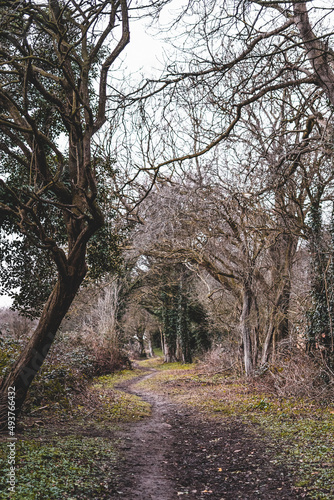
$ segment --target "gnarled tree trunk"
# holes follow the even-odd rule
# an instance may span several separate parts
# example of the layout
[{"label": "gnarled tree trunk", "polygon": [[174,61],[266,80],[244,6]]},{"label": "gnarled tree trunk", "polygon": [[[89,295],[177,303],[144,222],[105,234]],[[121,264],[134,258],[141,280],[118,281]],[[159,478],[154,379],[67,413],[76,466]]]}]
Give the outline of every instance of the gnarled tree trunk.
[{"label": "gnarled tree trunk", "polygon": [[35,377],[39,371],[47,355],[55,337],[57,331],[73,300],[86,274],[85,251],[85,246],[78,250],[75,265],[69,267],[69,272],[67,276],[60,276],[44,308],[36,329],[9,374],[3,380],[0,387],[0,403],[1,407],[0,420],[0,427],[4,428],[6,424],[7,410],[7,402],[8,392],[11,388],[15,388],[15,411],[16,417],[20,414],[30,386]]}]

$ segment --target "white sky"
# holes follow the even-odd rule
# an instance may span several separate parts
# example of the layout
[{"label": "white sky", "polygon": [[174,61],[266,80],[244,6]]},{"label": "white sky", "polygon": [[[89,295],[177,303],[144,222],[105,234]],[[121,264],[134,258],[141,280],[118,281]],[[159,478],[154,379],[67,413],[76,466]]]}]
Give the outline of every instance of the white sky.
[{"label": "white sky", "polygon": [[9,308],[12,304],[12,299],[10,297],[6,296],[0,296],[0,308]]}]

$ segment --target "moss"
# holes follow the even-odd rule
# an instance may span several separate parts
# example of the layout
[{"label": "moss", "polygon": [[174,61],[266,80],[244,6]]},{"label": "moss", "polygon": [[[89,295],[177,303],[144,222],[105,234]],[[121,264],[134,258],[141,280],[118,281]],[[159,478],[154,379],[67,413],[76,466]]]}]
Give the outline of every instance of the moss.
[{"label": "moss", "polygon": [[195,363],[185,363],[177,362],[169,363],[165,363],[162,356],[157,356],[135,362],[142,368],[153,368],[159,370],[171,370],[175,369],[180,370],[189,370],[193,369],[196,365]]},{"label": "moss", "polygon": [[136,369],[132,370],[124,370],[111,374],[98,377],[93,379],[92,386],[95,388],[100,388],[102,387],[106,389],[113,388],[119,384],[137,377],[141,376],[146,373],[141,370]]},{"label": "moss", "polygon": [[189,370],[193,369],[196,365],[195,363],[184,364],[180,362],[175,362],[171,363],[162,363],[155,367],[158,369],[161,370]]},{"label": "moss", "polygon": [[151,411],[151,406],[140,398],[134,395],[118,391],[113,391],[113,393],[104,393],[100,394],[101,405],[97,419],[98,422],[127,422],[140,420],[140,419],[150,415]]},{"label": "moss", "polygon": [[142,360],[136,361],[136,364],[142,368],[151,368],[160,369],[160,367],[164,364],[163,357],[164,356],[154,356],[156,357],[149,358]]}]

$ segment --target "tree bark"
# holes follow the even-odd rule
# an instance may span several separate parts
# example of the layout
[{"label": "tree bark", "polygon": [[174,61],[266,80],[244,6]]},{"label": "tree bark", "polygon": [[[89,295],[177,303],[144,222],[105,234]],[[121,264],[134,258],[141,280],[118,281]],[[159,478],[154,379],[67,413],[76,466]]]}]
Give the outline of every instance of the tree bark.
[{"label": "tree bark", "polygon": [[171,347],[166,340],[165,334],[164,336],[164,347],[165,345],[164,354],[164,362],[167,363],[171,363],[176,361],[175,350],[171,348]]},{"label": "tree bark", "polygon": [[154,357],[154,351],[152,341],[152,335],[150,332],[148,335],[148,349],[149,357]]},{"label": "tree bark", "polygon": [[295,22],[303,42],[305,51],[314,71],[314,73],[319,85],[326,93],[331,104],[334,105],[334,73],[332,70],[330,62],[332,57],[329,53],[327,45],[314,33],[310,21],[306,2],[296,2],[294,5],[294,12]]},{"label": "tree bark", "polygon": [[[50,2],[19,2],[7,17],[23,29],[10,33],[9,26],[2,26],[3,69],[1,73],[2,82],[0,100],[6,119],[1,124],[1,132],[9,143],[5,153],[17,167],[25,169],[21,180],[17,177],[15,190],[2,179],[2,184],[10,201],[9,206],[1,202],[1,212],[17,230],[29,238],[33,245],[51,253],[58,270],[58,281],[46,303],[36,330],[8,375],[0,383],[0,425],[6,423],[8,387],[15,387],[16,399],[16,415],[20,413],[29,388],[49,351],[57,331],[87,272],[85,258],[87,242],[104,223],[104,217],[97,200],[98,191],[91,149],[92,137],[106,121],[107,84],[109,69],[130,40],[128,6],[126,0],[115,2],[91,2],[91,9],[82,11],[75,1],[66,2],[66,10],[58,0]],[[67,237],[67,258],[64,251],[64,237],[53,230],[54,219],[53,210],[63,219]],[[59,149],[57,139],[60,125],[66,130],[68,141],[68,154],[64,155]],[[52,117],[48,126],[40,117],[35,117],[36,105]],[[110,17],[105,27],[98,33],[94,19],[99,21],[106,16]],[[91,96],[91,82],[99,76],[99,90],[97,95]],[[74,42],[68,34],[80,28],[82,37]],[[119,38],[111,32],[120,24],[122,29]],[[45,43],[55,50],[44,50]],[[26,176],[30,177],[30,186],[26,185]],[[97,76],[97,60],[101,67]],[[35,178],[33,187],[31,175],[33,171]],[[15,84],[10,91],[12,77]]]},{"label": "tree bark", "polygon": [[243,285],[243,305],[240,320],[241,331],[243,346],[244,361],[244,365],[245,373],[247,377],[252,375],[253,370],[252,353],[251,332],[250,321],[250,317],[252,302],[252,293],[250,284],[246,281]]},{"label": "tree bark", "polygon": [[135,336],[139,346],[139,357],[143,359],[146,359],[147,357],[145,346],[144,338],[145,332],[144,328],[141,326],[139,326],[136,331],[136,336]]},{"label": "tree bark", "polygon": [[73,300],[86,274],[85,249],[81,248],[75,266],[69,267],[70,272],[66,277],[60,276],[44,308],[37,327],[20,356],[7,376],[2,380],[0,388],[0,428],[6,427],[7,407],[7,399],[9,388],[15,388],[15,413],[17,418],[20,414],[30,386],[35,377],[39,371],[47,355],[55,337],[57,331]]}]

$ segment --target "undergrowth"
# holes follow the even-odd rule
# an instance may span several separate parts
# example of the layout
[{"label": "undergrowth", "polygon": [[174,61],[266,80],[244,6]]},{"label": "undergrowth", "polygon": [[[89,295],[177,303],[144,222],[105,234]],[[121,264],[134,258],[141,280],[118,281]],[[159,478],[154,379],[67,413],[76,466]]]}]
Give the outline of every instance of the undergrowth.
[{"label": "undergrowth", "polygon": [[49,441],[30,437],[17,441],[16,446],[16,481],[15,492],[8,492],[7,446],[2,442],[0,449],[0,461],[2,466],[3,474],[0,480],[0,499],[22,500],[71,499],[83,500],[105,498],[105,494],[113,488],[112,462],[116,460],[116,455],[111,441],[103,437],[69,436],[62,437],[54,435]]}]

